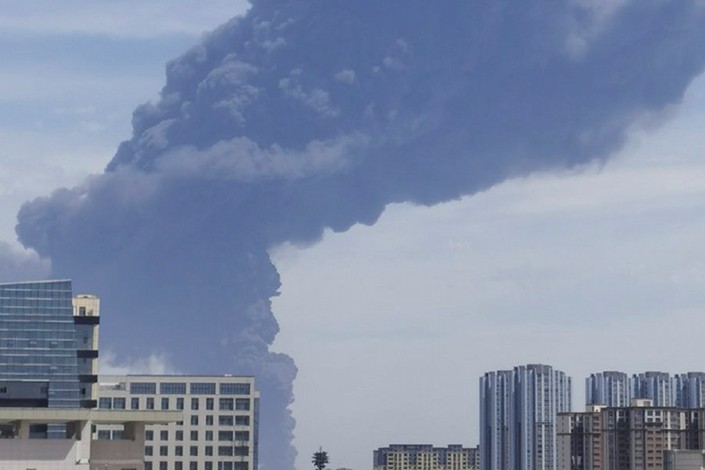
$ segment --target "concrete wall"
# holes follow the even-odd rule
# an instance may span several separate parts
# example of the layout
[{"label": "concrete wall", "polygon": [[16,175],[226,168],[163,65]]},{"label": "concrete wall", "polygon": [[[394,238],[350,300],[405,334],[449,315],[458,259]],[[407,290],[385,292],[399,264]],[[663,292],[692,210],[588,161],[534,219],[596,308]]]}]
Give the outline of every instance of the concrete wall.
[{"label": "concrete wall", "polygon": [[77,464],[77,441],[72,440],[52,439],[45,440],[41,439],[2,439],[0,443],[0,454],[2,458],[1,469],[7,470],[89,470],[89,463]]},{"label": "concrete wall", "polygon": [[91,454],[90,465],[86,459],[79,463],[78,450],[80,441],[59,439],[0,439],[0,469],[5,470],[144,470],[144,462],[143,458],[144,444],[142,440],[91,440]]},{"label": "concrete wall", "polygon": [[134,440],[94,440],[91,444],[91,470],[122,470],[126,469],[135,470],[144,470],[144,443],[140,440]]}]

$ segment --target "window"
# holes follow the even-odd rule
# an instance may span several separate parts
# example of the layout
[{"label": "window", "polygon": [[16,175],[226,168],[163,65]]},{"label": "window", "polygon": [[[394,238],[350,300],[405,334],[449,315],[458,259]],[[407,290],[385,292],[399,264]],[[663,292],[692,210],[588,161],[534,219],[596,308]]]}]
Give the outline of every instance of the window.
[{"label": "window", "polygon": [[130,394],[156,394],[156,383],[152,382],[134,382],[130,384]]},{"label": "window", "polygon": [[183,446],[175,446],[175,456],[183,456]]},{"label": "window", "polygon": [[213,415],[207,415],[206,418],[206,425],[213,425],[214,420],[213,419]]},{"label": "window", "polygon": [[198,410],[199,408],[199,398],[192,398],[191,401],[191,409],[194,410]]},{"label": "window", "polygon": [[159,449],[159,455],[162,456],[168,456],[168,446],[160,446]]},{"label": "window", "polygon": [[204,470],[213,470],[213,467],[212,462],[206,462],[205,465]]},{"label": "window", "polygon": [[209,410],[213,410],[214,408],[214,399],[212,398],[207,398],[206,401],[206,409]]},{"label": "window", "polygon": [[183,432],[182,430],[178,430],[176,431],[175,432],[175,440],[179,441],[183,441]]},{"label": "window", "polygon": [[198,470],[198,463],[196,462],[190,462],[189,466],[189,470]]},{"label": "window", "polygon": [[98,405],[99,409],[111,409],[112,407],[112,399],[110,398],[99,398],[99,402]]},{"label": "window", "polygon": [[154,398],[151,397],[147,397],[146,402],[146,409],[151,410],[155,409],[154,408]]},{"label": "window", "polygon": [[219,388],[220,390],[220,394],[229,395],[250,395],[250,383],[221,383]]},{"label": "window", "polygon": [[110,440],[111,436],[111,432],[108,430],[99,430],[97,434],[97,439],[100,440]]},{"label": "window", "polygon": [[161,430],[160,433],[160,440],[167,440],[169,439],[168,434],[168,430]]},{"label": "window", "polygon": [[190,384],[190,393],[195,395],[198,394],[210,394],[212,395],[216,393],[216,387],[215,383],[201,383],[195,382]]},{"label": "window", "polygon": [[152,463],[153,462],[145,462],[144,467],[145,470],[153,470]]},{"label": "window", "polygon": [[238,398],[236,400],[236,404],[235,409],[240,410],[250,410],[250,399]]},{"label": "window", "polygon": [[145,440],[150,441],[154,440],[153,439],[153,431],[151,430],[146,430],[145,433]]},{"label": "window", "polygon": [[248,456],[249,454],[249,447],[247,446],[238,446],[234,447],[234,454],[237,456]]},{"label": "window", "polygon": [[131,400],[131,408],[132,410],[136,410],[139,409],[139,397],[132,397]]},{"label": "window", "polygon": [[160,383],[160,394],[178,394],[182,395],[186,394],[186,383]]},{"label": "window", "polygon": [[193,441],[197,441],[198,439],[198,431],[191,431],[190,434],[190,440]]},{"label": "window", "polygon": [[179,410],[184,410],[184,398],[180,397],[178,397],[176,403],[176,409]]},{"label": "window", "polygon": [[235,440],[238,441],[249,441],[249,431],[236,431],[235,434]]},{"label": "window", "polygon": [[189,456],[198,456],[198,447],[196,446],[190,446]]},{"label": "window", "polygon": [[231,431],[219,431],[218,434],[218,440],[221,441],[232,441],[233,439],[233,432]]},{"label": "window", "polygon": [[213,441],[213,431],[206,431],[205,434],[205,440],[208,441]]},{"label": "window", "polygon": [[174,470],[183,470],[183,463],[181,462],[175,462],[175,465]]},{"label": "window", "polygon": [[231,415],[220,415],[218,421],[220,426],[229,426],[234,424],[234,417]]},{"label": "window", "polygon": [[234,400],[231,398],[220,398],[219,401],[219,409],[222,410],[233,410],[234,408]]},{"label": "window", "polygon": [[249,416],[243,415],[239,415],[241,416],[235,416],[235,423],[236,425],[240,425],[249,426],[250,423]]},{"label": "window", "polygon": [[218,455],[221,456],[233,456],[233,448],[230,446],[219,446],[218,449]]},{"label": "window", "polygon": [[206,446],[205,449],[205,455],[208,456],[213,456],[213,447],[211,446]]},{"label": "window", "polygon": [[160,470],[168,470],[168,463],[166,462],[160,462]]},{"label": "window", "polygon": [[192,415],[190,419],[191,426],[192,425],[198,425],[198,415]]},{"label": "window", "polygon": [[115,409],[124,410],[126,407],[126,399],[124,398],[114,398],[113,401],[113,408]]},{"label": "window", "polygon": [[169,408],[169,398],[167,397],[162,397],[161,400],[161,409],[164,410],[168,410]]},{"label": "window", "polygon": [[145,446],[145,456],[152,456],[153,454],[153,447],[151,446]]}]

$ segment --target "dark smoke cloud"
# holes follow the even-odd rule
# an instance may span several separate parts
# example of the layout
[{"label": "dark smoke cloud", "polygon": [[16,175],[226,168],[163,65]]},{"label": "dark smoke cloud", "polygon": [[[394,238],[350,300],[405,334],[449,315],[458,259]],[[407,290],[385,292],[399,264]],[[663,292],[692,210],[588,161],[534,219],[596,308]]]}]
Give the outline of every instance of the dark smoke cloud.
[{"label": "dark smoke cloud", "polygon": [[54,275],[72,277],[80,288],[98,293],[106,300],[106,341],[127,356],[144,355],[166,348],[181,371],[256,373],[262,392],[262,468],[279,470],[293,468],[291,389],[296,369],[290,357],[268,351],[278,329],[269,302],[279,289],[279,278],[266,250],[283,241],[306,243],[317,240],[326,226],[341,232],[356,223],[373,224],[389,203],[403,201],[429,205],[487,188],[510,177],[546,169],[572,167],[607,157],[620,147],[630,126],[678,101],[691,80],[702,70],[705,57],[705,12],[702,2],[653,0],[613,1],[383,0],[257,0],[244,18],[232,19],[167,67],[167,80],[159,102],[140,106],[133,115],[134,138],[122,144],[103,174],[25,205],[19,215],[18,233],[23,243],[52,259]]}]

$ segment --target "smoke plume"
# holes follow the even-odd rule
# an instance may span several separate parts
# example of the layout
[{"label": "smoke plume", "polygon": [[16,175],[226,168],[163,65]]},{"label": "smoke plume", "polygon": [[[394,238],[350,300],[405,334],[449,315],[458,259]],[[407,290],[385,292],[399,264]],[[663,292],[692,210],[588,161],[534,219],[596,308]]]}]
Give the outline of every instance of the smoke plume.
[{"label": "smoke plume", "polygon": [[327,227],[341,232],[358,223],[373,224],[389,203],[405,201],[429,205],[482,190],[509,178],[540,170],[573,167],[607,157],[622,146],[628,129],[679,101],[691,80],[702,70],[705,59],[705,7],[702,1],[624,0],[585,1],[413,0],[253,0],[247,15],[227,22],[169,65],[160,101],[139,106],[133,115],[133,137],[122,144],[104,172],[82,184],[27,203],[20,212],[17,230],[23,244],[52,260],[53,275],[73,278],[77,286],[103,297],[106,313],[105,342],[126,357],[146,357],[165,350],[180,371],[199,373],[244,373],[256,375],[262,394],[261,463],[268,470],[292,469],[295,453],[291,443],[294,422],[289,411],[296,368],[290,357],[268,351],[279,329],[269,302],[279,289],[279,278],[266,250],[282,242],[313,243]]}]

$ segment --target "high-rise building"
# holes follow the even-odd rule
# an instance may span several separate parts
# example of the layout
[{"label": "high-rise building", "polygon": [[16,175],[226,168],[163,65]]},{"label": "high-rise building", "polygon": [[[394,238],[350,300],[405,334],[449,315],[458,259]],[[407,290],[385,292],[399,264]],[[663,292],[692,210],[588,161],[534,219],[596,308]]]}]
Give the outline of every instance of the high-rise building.
[{"label": "high-rise building", "polygon": [[599,405],[587,406],[587,412],[576,412],[558,413],[557,420],[557,468],[561,470],[602,470],[603,443],[602,445],[603,416],[600,410],[605,407]]},{"label": "high-rise building", "polygon": [[511,371],[488,372],[480,380],[480,461],[482,470],[543,470],[556,469],[556,413],[571,411],[571,380],[562,372],[554,369],[549,365],[531,364],[516,367]]},{"label": "high-rise building", "polygon": [[[145,470],[256,470],[258,461],[258,435],[259,393],[255,388],[255,379],[249,376],[222,376],[129,375],[125,376],[100,376],[98,391],[98,408],[105,410],[178,410],[184,412],[184,421],[164,425],[147,426],[145,439]],[[121,438],[120,431],[106,426],[98,428],[98,439],[110,439]]]},{"label": "high-rise building", "polygon": [[631,397],[637,399],[648,399],[652,401],[654,406],[663,407],[670,407],[675,406],[675,397],[672,380],[669,373],[655,371],[654,370],[632,375],[631,393]]},{"label": "high-rise building", "polygon": [[689,373],[678,374],[673,377],[673,391],[675,398],[675,405],[684,408],[701,408],[705,407],[705,373],[701,372],[687,372]]},{"label": "high-rise building", "polygon": [[373,454],[373,470],[479,470],[479,451],[477,447],[469,448],[458,445],[450,445],[446,447],[435,447],[429,444],[393,444],[387,447],[376,449]]},{"label": "high-rise building", "polygon": [[500,370],[486,373],[480,383],[480,453],[481,469],[486,470],[510,470],[510,450],[514,427],[510,425],[513,417],[512,406],[514,402],[513,395],[513,374],[511,370]]},{"label": "high-rise building", "polygon": [[603,405],[611,407],[628,407],[633,399],[647,399],[652,401],[655,406],[687,408],[700,408],[705,406],[705,372],[691,372],[679,374],[671,377],[669,373],[652,371],[634,374],[630,378],[624,372],[609,371],[591,374],[586,380],[586,405]]},{"label": "high-rise building", "polygon": [[[97,378],[99,303],[97,298],[90,296],[73,297],[71,280],[56,280],[0,284],[0,407],[90,408],[95,406],[93,391]],[[65,431],[62,425],[50,425],[45,428],[33,425],[32,432],[37,435],[47,434],[51,437],[59,437]]]},{"label": "high-rise building", "polygon": [[586,386],[585,390],[586,400],[586,405],[602,405],[614,407],[620,407],[629,406],[631,398],[630,385],[630,380],[626,373],[614,371],[606,371],[592,374],[586,380]]},{"label": "high-rise building", "polygon": [[629,407],[590,407],[585,413],[558,413],[558,439],[559,469],[572,470],[639,470],[646,469],[661,470],[665,467],[664,452],[671,450],[681,450],[700,449],[702,445],[702,410],[653,406],[651,399],[634,399]]}]

